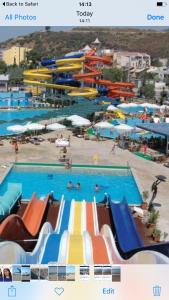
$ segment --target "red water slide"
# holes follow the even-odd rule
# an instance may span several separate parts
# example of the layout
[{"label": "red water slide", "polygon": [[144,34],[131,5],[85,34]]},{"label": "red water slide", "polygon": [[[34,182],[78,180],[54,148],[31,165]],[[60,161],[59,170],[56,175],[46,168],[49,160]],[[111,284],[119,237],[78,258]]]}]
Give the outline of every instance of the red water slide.
[{"label": "red water slide", "polygon": [[74,75],[74,79],[81,80],[87,83],[94,84],[102,85],[107,87],[108,89],[108,97],[115,97],[119,96],[124,97],[133,97],[136,95],[129,89],[131,89],[135,86],[133,83],[123,82],[113,82],[108,80],[104,80],[99,78],[102,74],[102,71],[96,68],[96,66],[100,63],[107,65],[111,64],[111,59],[112,58],[103,56],[104,57],[95,56],[95,49],[92,49],[85,57],[86,59],[84,67],[84,71],[86,71],[82,74]]},{"label": "red water slide", "polygon": [[9,216],[4,220],[0,226],[0,238],[5,240],[16,241],[22,241],[26,240],[33,239],[37,236],[40,230],[43,218],[48,204],[49,199],[48,195],[44,201],[40,200],[37,198],[35,193],[34,193],[31,200],[28,205],[26,209],[22,218],[19,216],[14,214]]}]

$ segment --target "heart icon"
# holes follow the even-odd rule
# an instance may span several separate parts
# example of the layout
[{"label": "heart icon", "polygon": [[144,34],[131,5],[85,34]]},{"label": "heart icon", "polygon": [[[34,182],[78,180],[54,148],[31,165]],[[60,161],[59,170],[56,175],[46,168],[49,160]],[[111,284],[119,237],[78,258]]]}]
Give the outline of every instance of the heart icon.
[{"label": "heart icon", "polygon": [[60,287],[61,288],[56,287],[54,290],[57,295],[59,296],[64,292],[64,288]]}]

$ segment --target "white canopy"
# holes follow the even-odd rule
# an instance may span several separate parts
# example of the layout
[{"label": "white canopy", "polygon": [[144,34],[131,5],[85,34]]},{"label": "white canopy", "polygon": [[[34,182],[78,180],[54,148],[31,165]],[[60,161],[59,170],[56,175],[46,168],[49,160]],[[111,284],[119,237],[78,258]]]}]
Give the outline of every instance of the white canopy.
[{"label": "white canopy", "polygon": [[160,106],[156,104],[147,103],[143,103],[139,105],[142,107],[152,108],[159,109],[160,107]]},{"label": "white canopy", "polygon": [[134,103],[121,103],[123,104],[119,104],[118,107],[124,108],[133,107],[138,107],[138,104]]},{"label": "white canopy", "polygon": [[67,127],[63,125],[58,123],[55,123],[47,125],[47,129],[50,130],[54,131],[57,130],[65,129]]},{"label": "white canopy", "polygon": [[9,126],[8,125],[7,130],[10,131],[17,133],[22,133],[26,131],[26,127],[22,125],[11,125],[13,126]]},{"label": "white canopy", "polygon": [[113,127],[115,126],[110,123],[106,121],[102,121],[102,122],[97,123],[93,126],[95,127],[98,128],[115,128]]},{"label": "white canopy", "polygon": [[135,130],[134,129],[134,128],[126,124],[122,124],[118,125],[114,128],[118,131],[123,131],[127,132]]},{"label": "white canopy", "polygon": [[162,112],[166,110],[164,109],[169,109],[169,106],[165,105],[161,105],[163,106],[160,106],[160,111]]},{"label": "white canopy", "polygon": [[118,109],[118,108],[113,105],[109,105],[107,108],[107,111],[114,111]]},{"label": "white canopy", "polygon": [[35,123],[31,123],[26,125],[25,124],[26,130],[35,131],[39,131],[44,129],[45,127],[46,126],[41,124]]},{"label": "white canopy", "polygon": [[87,119],[77,115],[74,115],[67,117],[67,121],[68,120],[72,121],[72,125],[77,126],[90,126],[91,124],[91,122]]}]

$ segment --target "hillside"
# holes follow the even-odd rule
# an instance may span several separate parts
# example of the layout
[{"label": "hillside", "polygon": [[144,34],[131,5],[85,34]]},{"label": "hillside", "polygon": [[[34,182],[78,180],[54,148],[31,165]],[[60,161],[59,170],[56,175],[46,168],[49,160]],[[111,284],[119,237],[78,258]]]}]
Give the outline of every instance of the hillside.
[{"label": "hillside", "polygon": [[67,31],[62,31],[56,32],[52,31],[48,32],[36,32],[25,36],[21,36],[7,41],[0,44],[0,48],[7,48],[17,44],[17,45],[34,48],[35,51],[38,51],[40,56],[59,56],[64,54],[68,52],[78,50],[82,48],[87,44],[89,44],[94,41],[97,36],[101,42],[103,47],[107,48],[111,48],[123,50],[136,51],[146,52],[154,58],[161,57],[169,57],[169,31],[157,31],[131,28],[127,29],[121,28],[84,28],[75,28],[71,30]]}]

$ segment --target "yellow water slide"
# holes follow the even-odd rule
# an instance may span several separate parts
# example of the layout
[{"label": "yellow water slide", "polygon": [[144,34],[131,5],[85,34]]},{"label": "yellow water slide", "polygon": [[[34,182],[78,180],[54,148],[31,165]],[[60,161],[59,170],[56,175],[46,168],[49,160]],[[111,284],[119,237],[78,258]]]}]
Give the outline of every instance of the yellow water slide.
[{"label": "yellow water slide", "polygon": [[83,245],[82,226],[82,202],[75,202],[74,215],[73,231],[71,235],[70,236],[69,242],[68,259],[68,264],[80,264],[84,263],[84,252]]},{"label": "yellow water slide", "polygon": [[68,93],[69,96],[80,96],[87,97],[91,98],[96,96],[98,93],[96,89],[88,87],[79,87],[81,88],[70,86],[51,83],[50,82],[52,78],[52,74],[58,72],[56,73],[65,72],[73,72],[82,70],[85,57],[80,57],[82,58],[77,58],[61,59],[56,61],[56,68],[52,68],[52,69],[48,68],[32,69],[24,71],[24,83],[26,84],[40,86],[48,88],[57,89],[67,90],[71,92]]}]

